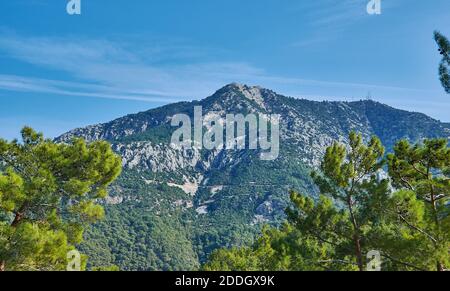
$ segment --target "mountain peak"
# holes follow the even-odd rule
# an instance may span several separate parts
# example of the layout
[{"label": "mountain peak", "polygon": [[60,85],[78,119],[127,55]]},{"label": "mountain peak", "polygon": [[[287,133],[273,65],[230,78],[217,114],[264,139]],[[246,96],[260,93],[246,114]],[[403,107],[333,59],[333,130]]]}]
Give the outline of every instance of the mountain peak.
[{"label": "mountain peak", "polygon": [[258,86],[248,86],[250,85],[234,82],[224,86],[223,88],[232,89],[241,91],[256,90],[262,90],[262,87]]},{"label": "mountain peak", "polygon": [[[319,168],[326,148],[336,142],[348,143],[348,134],[352,131],[360,132],[367,139],[374,135],[378,136],[389,152],[398,140],[406,138],[413,142],[426,138],[450,136],[450,126],[421,115],[399,110],[368,100],[353,102],[320,102],[285,97],[270,90],[236,83],[232,83],[217,91],[214,95],[200,101],[178,103],[131,115],[106,123],[72,131],[58,138],[58,142],[69,142],[74,137],[82,137],[89,141],[106,139],[112,143],[112,149],[122,157],[123,174],[111,188],[111,195],[104,202],[108,210],[106,222],[95,226],[89,235],[95,238],[95,245],[118,246],[111,253],[139,259],[139,264],[115,260],[110,263],[120,264],[124,270],[135,268],[144,269],[171,268],[197,268],[200,261],[206,258],[210,248],[197,248],[199,241],[211,237],[211,243],[224,246],[229,240],[226,232],[223,240],[216,234],[235,227],[246,230],[258,229],[262,224],[275,223],[282,219],[289,200],[288,190],[293,189],[306,193],[318,194],[310,175],[311,170]],[[193,117],[197,105],[202,105],[205,120],[210,112],[225,114],[267,113],[280,115],[280,156],[274,163],[262,162],[257,158],[261,150],[251,150],[247,146],[251,138],[246,128],[244,133],[245,149],[239,150],[173,147],[171,141],[176,127],[172,126],[172,116],[182,113]],[[132,225],[126,237],[127,241],[139,241],[143,232],[148,243],[138,247],[137,252],[131,251],[128,243],[118,244],[119,239],[110,230],[110,225],[126,226],[132,221],[140,221],[144,214],[145,221]],[[95,248],[86,247],[93,259],[93,265],[103,265],[104,261]],[[173,248],[173,240],[180,241],[180,248]],[[181,224],[187,216],[189,220],[189,228]],[[179,257],[177,253],[191,255],[188,259]],[[256,102],[264,102],[259,107]],[[200,231],[186,232],[191,229]],[[203,230],[205,223],[209,227]]]},{"label": "mountain peak", "polygon": [[251,86],[246,84],[236,83],[231,83],[227,85],[223,88],[233,89],[231,90],[237,90],[243,93],[256,92],[260,92],[264,90],[266,90],[260,86],[256,85],[257,86]]},{"label": "mountain peak", "polygon": [[231,83],[218,90],[215,95],[228,98],[230,97],[234,98],[238,97],[247,99],[252,101],[256,103],[263,108],[265,107],[264,93],[265,89],[259,86],[250,86],[245,84],[235,83]]}]

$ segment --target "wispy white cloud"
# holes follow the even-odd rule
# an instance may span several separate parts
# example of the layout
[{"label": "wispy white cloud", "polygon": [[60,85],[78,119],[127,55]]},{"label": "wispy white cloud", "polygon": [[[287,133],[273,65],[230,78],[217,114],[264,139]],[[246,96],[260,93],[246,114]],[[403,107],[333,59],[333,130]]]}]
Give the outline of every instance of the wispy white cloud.
[{"label": "wispy white cloud", "polygon": [[342,0],[338,1],[332,0],[323,0],[321,1],[316,1],[300,2],[298,8],[298,12],[302,17],[302,24],[309,27],[309,33],[302,38],[290,44],[295,47],[302,47],[312,46],[328,42],[335,39],[349,26],[360,21],[363,17],[367,16],[366,10],[367,0]]},{"label": "wispy white cloud", "polygon": [[[327,100],[362,98],[371,90],[377,95],[409,96],[414,95],[428,96],[439,95],[439,92],[410,88],[398,87],[379,84],[365,84],[306,79],[273,75],[260,68],[244,62],[194,62],[187,55],[192,56],[193,47],[171,44],[167,54],[163,46],[144,48],[130,45],[124,42],[119,43],[106,40],[79,40],[56,38],[28,38],[5,32],[0,38],[0,50],[4,55],[46,70],[64,73],[59,80],[21,76],[5,73],[0,75],[0,90],[52,94],[64,96],[74,96],[132,100],[160,103],[171,103],[176,101],[198,99],[207,96],[226,83],[237,82],[262,85],[298,97],[314,96],[314,99],[329,99]],[[173,54],[181,58],[181,62],[164,62],[164,56]]]},{"label": "wispy white cloud", "polygon": [[[60,89],[67,95],[93,96],[97,94],[114,98],[135,99],[152,101],[159,97],[193,98],[210,93],[206,88],[212,88],[223,85],[224,81],[232,81],[243,76],[252,76],[263,72],[245,63],[237,62],[201,62],[178,64],[166,64],[161,61],[162,55],[167,54],[162,47],[140,49],[133,51],[118,43],[102,40],[78,40],[47,38],[26,38],[15,35],[9,34],[0,36],[0,50],[18,60],[47,69],[65,72],[79,81],[97,85],[81,88],[89,91],[72,91],[71,86],[80,87],[80,83],[73,86],[72,82],[51,82],[51,80],[40,80],[20,78],[2,75],[2,89],[15,89],[32,90],[51,93],[50,90],[60,93]],[[171,45],[168,49],[171,55],[167,58],[192,56],[193,49],[184,45],[178,47]],[[44,85],[39,85],[41,81]]]},{"label": "wispy white cloud", "polygon": [[153,92],[151,91],[139,93],[127,92],[121,92],[106,86],[63,81],[43,79],[37,78],[23,77],[12,75],[0,75],[0,90],[36,93],[44,93],[65,96],[71,96],[88,97],[112,99],[131,100],[149,102],[162,103],[173,102],[182,100],[182,98],[177,98],[173,96],[168,96],[163,93]]},{"label": "wispy white cloud", "polygon": [[[367,14],[367,5],[370,0],[322,0],[320,1],[310,1],[303,3],[299,3],[299,13],[303,13],[303,24],[310,28],[310,33],[297,41],[290,44],[295,47],[301,47],[312,46],[329,42],[336,39],[350,27],[354,25],[361,25],[363,22],[375,17],[381,17]],[[385,13],[392,10],[402,4],[403,0],[390,1],[386,0],[382,0],[382,8]]]}]

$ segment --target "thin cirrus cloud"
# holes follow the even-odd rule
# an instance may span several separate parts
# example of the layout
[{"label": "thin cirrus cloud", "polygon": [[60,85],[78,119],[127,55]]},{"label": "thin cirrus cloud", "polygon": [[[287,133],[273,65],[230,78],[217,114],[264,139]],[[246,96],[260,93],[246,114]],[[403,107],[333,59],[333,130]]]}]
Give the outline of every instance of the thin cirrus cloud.
[{"label": "thin cirrus cloud", "polygon": [[366,9],[366,4],[364,0],[343,0],[339,1],[329,0],[323,1],[316,1],[300,2],[298,7],[299,13],[303,14],[304,24],[310,27],[310,33],[306,34],[303,38],[292,43],[291,46],[301,48],[326,43],[337,38],[337,36],[343,32],[345,28],[367,16]]},{"label": "thin cirrus cloud", "polygon": [[[339,37],[348,28],[353,25],[358,25],[374,17],[367,13],[367,6],[370,0],[342,0],[338,1],[332,0],[324,0],[320,1],[311,1],[299,3],[297,8],[304,18],[304,24],[310,28],[310,33],[304,36],[303,38],[291,43],[291,46],[300,48],[322,44],[332,41]],[[404,0],[398,0],[394,1],[385,1],[381,2],[381,6],[384,12],[387,13],[402,5]]]},{"label": "thin cirrus cloud", "polygon": [[[0,90],[22,92],[51,94],[61,96],[74,96],[86,98],[103,98],[141,101],[161,104],[203,98],[227,83],[236,82],[261,85],[294,96],[300,96],[318,100],[346,100],[359,99],[372,90],[379,95],[389,96],[393,95],[406,98],[413,96],[436,95],[437,92],[406,88],[369,84],[347,83],[305,79],[271,75],[264,70],[243,62],[196,62],[194,54],[195,48],[184,45],[171,44],[166,48],[160,45],[154,48],[144,48],[123,42],[118,43],[105,40],[72,40],[65,38],[27,38],[12,34],[7,34],[0,36],[0,51],[8,58],[35,66],[40,69],[65,73],[66,79],[51,79],[46,71],[35,77],[0,73]],[[392,100],[379,100],[393,105]],[[200,52],[208,54],[204,47]],[[172,61],[174,57],[179,58],[177,62]],[[435,111],[435,105],[429,112]]]},{"label": "thin cirrus cloud", "polygon": [[143,101],[159,103],[165,103],[169,101],[175,102],[177,99],[170,96],[166,96],[162,93],[150,91],[146,93],[121,92],[105,86],[63,81],[24,77],[12,75],[0,75],[0,89],[11,91],[41,93],[69,96],[90,97],[111,99],[126,100]]},{"label": "thin cirrus cloud", "polygon": [[[305,10],[309,12],[306,15],[309,25],[318,29],[323,32],[323,30],[330,29],[343,28],[354,23],[373,16],[368,15],[367,11],[367,7],[371,0],[342,0],[338,1],[332,0],[326,0],[322,1],[312,1]],[[391,10],[404,4],[405,0],[387,1],[380,1],[383,12],[387,13],[391,11]]]},{"label": "thin cirrus cloud", "polygon": [[[264,72],[245,63],[233,62],[186,63],[181,65],[160,64],[164,56],[163,47],[144,50],[147,54],[143,55],[131,51],[114,42],[102,40],[89,40],[71,41],[66,39],[36,38],[27,38],[9,35],[0,37],[0,51],[4,51],[6,55],[17,60],[43,68],[65,72],[77,79],[78,83],[71,81],[58,81],[54,80],[29,78],[24,76],[0,75],[0,88],[7,90],[61,94],[65,95],[135,100],[154,102],[164,101],[168,102],[183,98],[192,98],[210,93],[206,88],[216,88],[226,82],[230,82],[236,79],[250,79]],[[180,52],[175,52],[176,48],[172,45],[169,49],[171,56],[183,57],[190,54],[185,45],[179,47]]]}]

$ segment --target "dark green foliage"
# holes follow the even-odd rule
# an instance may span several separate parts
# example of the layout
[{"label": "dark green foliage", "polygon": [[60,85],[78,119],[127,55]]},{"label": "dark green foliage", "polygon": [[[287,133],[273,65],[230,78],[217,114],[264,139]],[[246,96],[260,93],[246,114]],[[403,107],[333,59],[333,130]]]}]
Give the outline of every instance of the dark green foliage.
[{"label": "dark green foliage", "polygon": [[[113,264],[119,266],[121,270],[196,270],[213,251],[224,246],[242,246],[250,244],[261,226],[248,224],[254,219],[255,209],[268,199],[279,208],[267,215],[273,215],[274,223],[280,223],[284,220],[283,209],[287,207],[288,201],[283,194],[291,187],[304,190],[312,188],[312,181],[308,179],[309,171],[304,165],[290,163],[288,158],[274,162],[260,161],[257,154],[246,156],[252,167],[240,165],[232,169],[208,173],[210,185],[227,185],[211,198],[211,188],[200,188],[195,197],[191,197],[180,189],[168,186],[164,181],[171,180],[179,181],[174,177],[168,177],[164,174],[155,174],[126,170],[112,187],[112,195],[125,197],[125,201],[119,205],[106,205],[106,219],[88,229],[82,249],[89,257],[89,266],[107,266]],[[209,200],[215,200],[208,204],[208,214],[200,215],[194,210]],[[193,202],[192,208],[187,208],[185,204],[175,207],[174,202],[182,200]],[[152,180],[156,183],[146,184],[146,180]],[[269,171],[274,175],[266,175]],[[179,183],[183,183],[180,177]]]},{"label": "dark green foliage", "polygon": [[442,60],[439,67],[439,75],[442,85],[444,88],[446,92],[450,94],[450,75],[449,71],[450,63],[450,43],[448,39],[443,35],[440,33],[436,31],[434,35],[435,40],[439,47],[439,51],[442,57]]},{"label": "dark green foliage", "polygon": [[349,149],[337,143],[327,149],[322,164],[320,173],[313,173],[313,177],[320,190],[321,195],[316,201],[306,196],[291,191],[291,200],[294,206],[287,209],[288,221],[280,230],[266,228],[259,239],[250,247],[217,250],[212,254],[208,263],[203,266],[205,270],[340,270],[366,270],[368,262],[367,255],[371,250],[377,250],[382,257],[382,270],[447,270],[450,264],[450,210],[449,206],[450,192],[450,149],[446,139],[425,140],[423,144],[411,145],[405,140],[397,143],[393,154],[389,154],[387,158],[392,183],[398,190],[390,188],[388,179],[380,179],[379,175],[383,165],[384,150],[379,140],[373,137],[367,145],[363,144],[361,136],[351,133]]},{"label": "dark green foliage", "polygon": [[118,205],[105,205],[107,219],[102,221],[88,229],[81,249],[90,256],[89,266],[108,266],[112,264],[119,266],[121,270],[193,270],[199,266],[197,254],[194,252],[191,237],[192,229],[188,228],[189,213],[185,217],[182,211],[174,206],[173,202],[179,199],[186,199],[186,194],[179,189],[169,187],[165,185],[146,184],[142,176],[146,174],[130,172],[123,173],[113,188],[114,195],[122,195],[124,202]]},{"label": "dark green foliage", "polygon": [[389,168],[389,173],[392,178],[395,187],[404,190],[394,193],[392,209],[399,220],[410,233],[408,238],[420,245],[420,252],[413,252],[416,259],[416,265],[424,269],[430,269],[436,266],[438,270],[443,270],[450,266],[449,248],[450,244],[450,210],[449,206],[450,198],[450,150],[447,139],[436,139],[434,140],[426,140],[421,144],[412,145],[406,141],[399,142],[396,146],[393,154],[388,156]]},{"label": "dark green foliage", "polygon": [[107,196],[107,186],[116,179],[121,170],[121,159],[112,152],[107,142],[95,142],[88,145],[81,139],[74,139],[70,144],[56,144],[50,140],[44,139],[42,134],[37,133],[30,128],[23,128],[22,133],[22,142],[15,141],[11,142],[0,140],[0,163],[2,167],[0,175],[0,270],[62,270],[67,268],[67,253],[82,241],[84,226],[100,219],[104,214],[103,208],[97,204],[97,199]]},{"label": "dark green foliage", "polygon": [[92,271],[105,272],[113,272],[120,271],[120,268],[118,266],[112,265],[111,266],[103,267],[96,267],[92,268],[91,272]]},{"label": "dark green foliage", "polygon": [[379,137],[388,152],[391,152],[398,141],[402,139],[407,139],[411,141],[420,141],[423,137],[432,138],[440,138],[447,135],[445,133],[450,126],[439,122],[424,114],[399,110],[388,106],[384,104],[373,101],[360,101],[350,103],[350,106],[364,114],[366,116],[375,136]]},{"label": "dark green foliage", "polygon": [[[277,227],[286,219],[284,211],[290,204],[288,192],[291,188],[307,195],[317,204],[319,191],[310,176],[311,168],[305,164],[318,164],[322,149],[333,141],[347,142],[348,133],[354,130],[362,133],[365,140],[372,135],[378,135],[388,150],[392,150],[398,140],[405,138],[415,143],[425,137],[447,137],[450,126],[419,113],[405,112],[370,100],[355,102],[318,102],[285,97],[266,89],[254,89],[264,101],[264,105],[247,96],[240,85],[229,85],[204,100],[174,104],[127,116],[105,124],[73,131],[59,138],[58,141],[66,141],[72,136],[83,136],[90,140],[105,139],[113,143],[114,148],[123,153],[125,161],[134,163],[131,170],[127,167],[111,189],[112,198],[124,201],[107,202],[105,221],[89,229],[83,249],[91,258],[91,266],[107,266],[114,264],[125,270],[185,269],[189,270],[197,268],[215,249],[223,247],[239,247],[251,244],[264,223]],[[161,169],[160,165],[184,158],[180,153],[172,152],[167,146],[174,128],[169,126],[171,115],[183,113],[193,117],[194,106],[203,106],[203,113],[214,111],[237,114],[258,113],[273,113],[282,115],[282,135],[280,156],[276,161],[266,162],[260,160],[257,151],[245,150],[216,152],[203,150],[198,153],[200,158],[196,165],[183,168]],[[204,177],[195,195],[187,194],[177,187],[170,187],[168,183],[182,184],[200,176]],[[373,184],[366,191],[379,191],[378,200],[374,197],[369,202],[375,205],[382,204],[383,185]],[[392,236],[392,240],[397,240],[398,232],[393,226],[377,222],[376,226]],[[378,245],[384,242],[379,236],[371,236],[373,232],[365,232],[366,239]],[[377,213],[366,211],[361,216],[381,219]],[[333,202],[334,207],[341,210],[344,205]],[[334,252],[336,260],[352,260],[352,258],[343,259]],[[183,245],[183,252],[175,247],[178,242]],[[196,213],[200,206],[206,213]],[[343,261],[336,267],[345,268]],[[220,190],[211,191],[216,186],[221,186]],[[157,230],[166,228],[167,232]]]},{"label": "dark green foliage", "polygon": [[[388,184],[386,180],[379,180],[377,174],[383,165],[382,160],[384,149],[379,139],[373,137],[366,147],[363,143],[361,135],[351,133],[349,138],[350,142],[348,151],[345,146],[337,143],[327,149],[321,168],[321,173],[313,173],[313,177],[320,190],[322,196],[316,205],[311,199],[296,193],[291,193],[291,198],[296,208],[288,212],[290,221],[298,228],[319,240],[332,244],[335,248],[338,257],[354,263],[362,272],[365,268],[365,255],[370,251],[369,234],[378,221],[374,219],[373,213],[381,206],[379,202],[388,198]],[[342,207],[337,209],[333,202]]]},{"label": "dark green foliage", "polygon": [[331,265],[326,259],[329,249],[324,245],[315,240],[306,237],[286,223],[280,230],[267,227],[263,229],[262,234],[253,245],[252,247],[237,248],[233,248],[229,250],[224,249],[220,249],[212,253],[209,261],[201,268],[206,271],[274,271],[272,270],[287,271],[322,270],[329,270]]}]

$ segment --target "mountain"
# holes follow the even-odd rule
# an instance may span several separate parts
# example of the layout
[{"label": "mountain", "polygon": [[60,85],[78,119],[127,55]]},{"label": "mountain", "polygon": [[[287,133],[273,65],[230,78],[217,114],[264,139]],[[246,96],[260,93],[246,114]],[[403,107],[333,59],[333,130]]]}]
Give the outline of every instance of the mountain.
[{"label": "mountain", "polygon": [[[107,123],[76,129],[57,138],[60,143],[75,137],[82,137],[89,141],[103,139],[111,142],[113,149],[122,156],[124,172],[111,188],[111,196],[104,200],[107,215],[105,220],[89,229],[86,234],[86,243],[79,247],[90,256],[90,265],[99,266],[115,264],[126,270],[195,270],[213,249],[224,246],[237,246],[249,243],[264,223],[280,223],[284,218],[283,212],[288,204],[288,190],[295,189],[315,197],[317,192],[309,176],[310,171],[318,166],[325,149],[335,141],[347,142],[348,133],[353,130],[362,133],[365,139],[376,134],[390,151],[397,140],[405,138],[414,141],[436,137],[450,138],[450,124],[442,123],[423,114],[399,110],[380,103],[368,100],[353,102],[320,102],[285,97],[267,89],[237,84],[231,84],[224,87],[211,96],[200,101],[178,103],[123,117]],[[229,114],[280,114],[280,156],[272,162],[260,159],[260,150],[209,150],[194,148],[174,147],[170,145],[171,136],[177,128],[171,126],[172,117],[177,114],[185,114],[193,118],[195,106],[202,106],[206,120],[214,112],[222,116]]]}]

